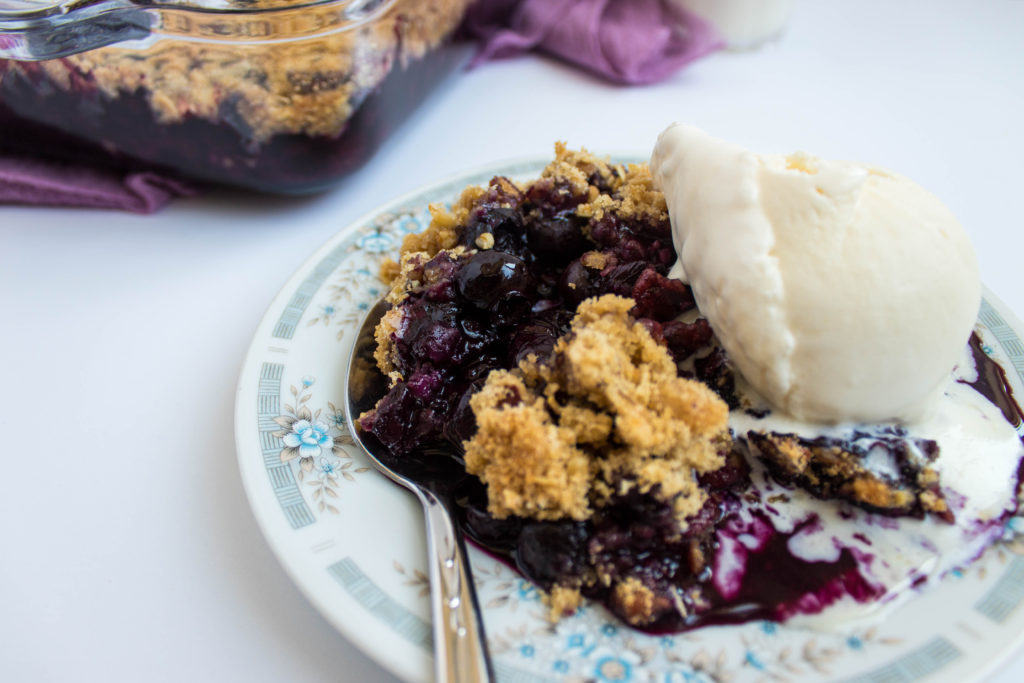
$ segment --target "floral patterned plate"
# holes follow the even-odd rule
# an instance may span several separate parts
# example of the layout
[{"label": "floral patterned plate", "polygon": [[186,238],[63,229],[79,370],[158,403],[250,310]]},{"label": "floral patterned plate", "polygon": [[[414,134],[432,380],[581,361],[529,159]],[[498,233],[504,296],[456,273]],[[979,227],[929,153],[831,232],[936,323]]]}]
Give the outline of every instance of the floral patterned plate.
[{"label": "floral patterned plate", "polygon": [[[242,478],[257,522],[286,570],[307,597],[342,634],[398,676],[411,682],[430,679],[431,640],[422,516],[414,497],[372,471],[346,431],[342,407],[344,370],[359,319],[384,288],[376,276],[382,258],[395,256],[403,235],[423,229],[429,221],[427,203],[452,201],[465,185],[484,183],[495,174],[526,178],[537,174],[547,159],[495,166],[454,178],[393,201],[335,235],[289,279],[260,324],[244,364],[237,393],[236,440]],[[797,681],[843,680],[876,683],[977,680],[993,670],[1024,638],[1024,544],[1014,533],[1024,529],[1024,518],[1012,519],[1004,539],[967,570],[948,577],[891,615],[883,624],[840,635],[816,633],[766,622],[734,627],[716,627],[668,637],[651,637],[622,627],[598,607],[587,607],[555,626],[547,624],[537,590],[501,563],[473,547],[471,557],[499,679],[504,682],[546,680],[683,682],[788,680]],[[1024,327],[995,299],[987,294],[978,325],[987,349],[1009,372],[1016,395],[1024,397]]]}]

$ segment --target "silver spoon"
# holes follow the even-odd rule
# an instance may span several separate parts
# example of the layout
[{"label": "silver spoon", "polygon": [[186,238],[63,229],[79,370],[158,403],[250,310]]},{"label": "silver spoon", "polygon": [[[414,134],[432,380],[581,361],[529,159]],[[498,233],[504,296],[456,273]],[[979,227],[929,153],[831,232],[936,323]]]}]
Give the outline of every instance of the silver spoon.
[{"label": "silver spoon", "polygon": [[453,482],[467,475],[451,457],[441,454],[431,458],[394,458],[373,435],[363,431],[355,422],[359,415],[373,407],[387,389],[386,378],[377,370],[373,355],[376,345],[373,329],[390,306],[382,299],[368,313],[359,329],[346,377],[346,420],[353,438],[364,450],[374,466],[391,480],[413,492],[422,503],[425,517],[431,593],[435,681],[445,683],[489,682],[494,678],[481,617],[461,529],[453,521],[451,513]]}]

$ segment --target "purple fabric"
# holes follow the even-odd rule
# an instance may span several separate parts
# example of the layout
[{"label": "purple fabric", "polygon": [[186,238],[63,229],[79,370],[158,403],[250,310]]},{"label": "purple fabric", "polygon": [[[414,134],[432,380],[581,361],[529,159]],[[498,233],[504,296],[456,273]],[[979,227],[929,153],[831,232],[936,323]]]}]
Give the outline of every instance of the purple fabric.
[{"label": "purple fabric", "polygon": [[481,0],[469,9],[465,25],[470,34],[483,40],[483,45],[472,63],[511,57],[536,48],[590,70],[615,82],[627,84],[644,84],[663,80],[684,66],[722,47],[723,43],[713,28],[705,21],[665,0]]},{"label": "purple fabric", "polygon": [[0,151],[0,203],[118,209],[144,214],[153,213],[174,197],[195,195],[198,191],[194,186],[150,172],[121,173],[92,167],[32,158]]}]

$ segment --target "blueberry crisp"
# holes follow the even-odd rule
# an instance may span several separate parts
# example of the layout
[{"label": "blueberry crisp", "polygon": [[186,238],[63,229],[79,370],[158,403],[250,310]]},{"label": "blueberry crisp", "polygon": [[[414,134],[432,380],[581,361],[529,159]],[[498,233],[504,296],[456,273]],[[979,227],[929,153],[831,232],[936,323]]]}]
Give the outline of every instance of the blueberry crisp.
[{"label": "blueberry crisp", "polygon": [[[556,144],[556,156],[535,181],[520,183],[497,176],[486,187],[468,187],[452,207],[431,206],[431,227],[406,239],[399,262],[385,265],[391,307],[376,330],[378,368],[391,380],[385,396],[358,421],[398,458],[454,458],[466,475],[459,485],[460,523],[477,545],[502,558],[543,590],[553,619],[573,612],[585,598],[600,602],[625,623],[650,632],[672,632],[702,626],[816,613],[840,600],[867,603],[885,598],[888,583],[867,570],[887,540],[836,542],[823,553],[797,551],[803,540],[822,528],[829,516],[885,527],[906,520],[938,529],[955,527],[957,511],[934,467],[940,446],[894,427],[809,438],[760,425],[768,410],[749,398],[684,282],[667,277],[676,258],[664,196],[655,189],[647,165],[620,166]],[[802,503],[801,513],[788,514],[786,506],[799,497]],[[741,416],[750,427],[737,430],[730,416]]]}]

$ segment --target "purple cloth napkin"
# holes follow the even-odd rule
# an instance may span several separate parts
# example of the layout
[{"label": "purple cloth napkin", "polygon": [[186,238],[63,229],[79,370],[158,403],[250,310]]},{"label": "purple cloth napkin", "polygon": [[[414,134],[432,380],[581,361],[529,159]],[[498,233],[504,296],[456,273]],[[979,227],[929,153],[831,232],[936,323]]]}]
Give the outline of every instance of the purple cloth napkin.
[{"label": "purple cloth napkin", "polygon": [[590,70],[615,82],[627,84],[645,84],[662,80],[686,65],[723,46],[722,40],[707,22],[665,0],[481,0],[470,8],[465,25],[469,33],[484,42],[473,62],[473,66],[487,60],[505,58],[536,48]]},{"label": "purple cloth napkin", "polygon": [[0,203],[118,209],[147,214],[156,211],[175,196],[190,196],[199,192],[195,187],[151,172],[138,172],[126,173],[80,165],[37,159],[0,151]]}]

